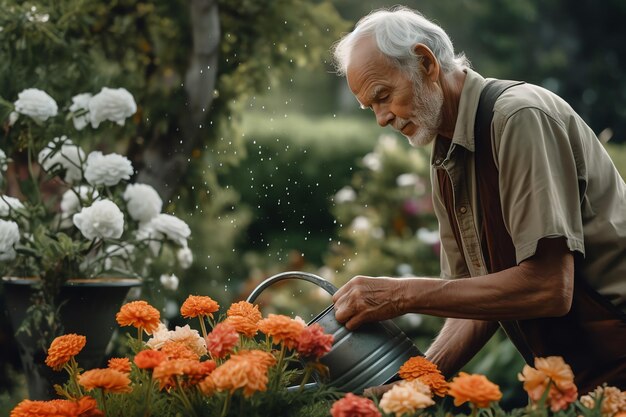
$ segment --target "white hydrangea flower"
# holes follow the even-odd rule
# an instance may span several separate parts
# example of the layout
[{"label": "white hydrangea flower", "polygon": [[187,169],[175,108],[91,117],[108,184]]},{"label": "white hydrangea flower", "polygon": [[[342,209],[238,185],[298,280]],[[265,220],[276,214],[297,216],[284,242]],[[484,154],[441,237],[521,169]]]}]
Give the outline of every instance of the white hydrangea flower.
[{"label": "white hydrangea flower", "polygon": [[417,185],[420,181],[420,177],[417,175],[413,173],[405,173],[400,175],[396,178],[396,182],[397,186],[402,187],[408,187]]},{"label": "white hydrangea flower", "polygon": [[104,200],[96,201],[92,206],[83,208],[81,211],[73,216],[73,221],[76,226],[87,239],[91,240],[97,238],[120,238],[123,232],[124,222],[123,214],[116,204],[109,200],[105,199]]},{"label": "white hydrangea flower", "polygon": [[381,159],[379,155],[375,153],[367,153],[362,159],[363,164],[369,169],[372,171],[378,171],[382,168],[382,164]]},{"label": "white hydrangea flower", "polygon": [[88,183],[92,185],[100,185],[113,186],[117,184],[122,180],[129,180],[133,172],[133,168],[129,159],[124,156],[114,153],[104,155],[99,151],[93,151],[88,155],[84,175]]},{"label": "white hydrangea flower", "polygon": [[170,332],[165,324],[161,322],[158,327],[153,333],[151,338],[145,344],[152,349],[158,350],[168,341],[170,340]]},{"label": "white hydrangea flower", "polygon": [[345,186],[336,193],[334,197],[334,201],[337,203],[341,204],[354,201],[356,199],[357,195],[355,191],[352,187],[348,186]]},{"label": "white hydrangea flower", "polygon": [[114,262],[116,261],[133,259],[133,253],[135,249],[134,245],[129,244],[123,245],[111,244],[106,247],[105,252],[107,255],[107,257],[104,264],[105,270],[111,270],[114,266]]},{"label": "white hydrangea flower", "polygon": [[6,172],[8,168],[8,159],[5,152],[1,149],[0,150],[0,171],[2,172]]},{"label": "white hydrangea flower", "polygon": [[157,191],[149,185],[145,184],[128,184],[122,198],[127,202],[127,208],[130,215],[134,220],[141,222],[147,222],[160,213],[162,208],[163,203]]},{"label": "white hydrangea flower", "polygon": [[169,274],[162,274],[160,277],[160,281],[164,288],[169,290],[176,291],[178,287],[179,283],[179,279],[176,275],[172,274],[168,275]]},{"label": "white hydrangea flower", "polygon": [[189,226],[182,220],[172,215],[161,213],[151,220],[146,227],[146,230],[152,230],[155,234],[151,237],[155,237],[158,239],[164,237],[178,244],[183,247],[187,247],[187,239],[191,233]]},{"label": "white hydrangea flower", "polygon": [[41,90],[33,88],[29,88],[24,90],[18,94],[18,100],[14,102],[16,112],[30,117],[40,124],[45,121],[50,117],[56,116],[58,111],[58,106],[54,99],[45,92]]},{"label": "white hydrangea flower", "polygon": [[16,253],[14,246],[20,239],[19,229],[17,223],[10,221],[0,220],[0,261],[7,261],[15,259]]},{"label": "white hydrangea flower", "polygon": [[[89,93],[83,93],[72,97],[72,105],[68,108],[73,115],[73,123],[77,130],[81,130],[88,124],[90,120],[89,109],[89,103],[93,95]],[[84,113],[80,115],[74,115],[79,112]]]},{"label": "white hydrangea flower", "polygon": [[24,207],[21,201],[16,198],[4,195],[0,195],[0,217],[5,217],[9,215],[12,210],[16,210],[23,209]]},{"label": "white hydrangea flower", "polygon": [[438,244],[440,240],[439,231],[437,230],[430,231],[429,229],[425,228],[419,228],[416,233],[418,240],[424,243],[429,245],[433,245]]},{"label": "white hydrangea flower", "polygon": [[101,122],[108,120],[115,122],[119,125],[123,126],[126,118],[136,113],[137,107],[133,97],[126,89],[122,88],[114,89],[103,87],[101,92],[92,97],[88,104],[91,123],[93,128],[97,128]]},{"label": "white hydrangea flower", "polygon": [[193,350],[198,356],[202,356],[207,354],[206,343],[204,339],[197,330],[193,329],[192,330],[188,324],[182,327],[176,326],[174,331],[170,331],[170,340],[177,342],[181,342]]},{"label": "white hydrangea flower", "polygon": [[184,248],[180,248],[177,252],[177,258],[180,265],[183,269],[187,269],[192,265],[193,261],[193,254],[191,250],[187,247],[182,247]]},{"label": "white hydrangea flower", "polygon": [[[83,150],[64,135],[64,136],[54,138],[44,149],[39,152],[38,159],[39,163],[45,171],[50,171],[54,167],[59,165],[65,169],[64,181],[68,183],[79,182],[82,178],[82,172],[81,167],[84,160],[85,162],[85,154]],[[59,144],[62,144],[59,150]]]},{"label": "white hydrangea flower", "polygon": [[99,197],[99,193],[95,188],[85,185],[80,185],[79,187],[67,190],[63,195],[60,205],[62,213],[69,215],[73,214],[79,211],[84,203],[93,200],[97,200]]},{"label": "white hydrangea flower", "polygon": [[14,111],[9,114],[9,126],[13,126],[18,119],[20,114]]}]

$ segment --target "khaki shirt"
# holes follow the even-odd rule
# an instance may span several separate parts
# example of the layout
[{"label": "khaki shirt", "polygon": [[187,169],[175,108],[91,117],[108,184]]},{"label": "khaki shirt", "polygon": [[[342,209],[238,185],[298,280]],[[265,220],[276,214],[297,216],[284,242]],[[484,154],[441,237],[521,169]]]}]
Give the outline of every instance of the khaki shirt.
[{"label": "khaki shirt", "polygon": [[[593,132],[566,102],[554,94],[538,86],[523,84],[505,91],[496,101],[492,126],[493,156],[499,172],[500,195],[505,225],[513,240],[518,264],[534,254],[539,240],[548,237],[565,237],[570,250],[585,256],[577,271],[599,292],[626,313],[626,186],[603,147]],[[467,75],[460,99],[459,110],[452,142],[438,138],[433,146],[431,162],[431,177],[435,212],[440,224],[442,278],[448,279],[488,274],[481,248],[479,231],[482,219],[478,218],[476,181],[473,156],[474,148],[474,124],[480,94],[486,80],[472,69],[465,69]],[[455,212],[463,247],[458,247],[444,206],[436,173],[436,169],[446,169],[453,187]]]}]

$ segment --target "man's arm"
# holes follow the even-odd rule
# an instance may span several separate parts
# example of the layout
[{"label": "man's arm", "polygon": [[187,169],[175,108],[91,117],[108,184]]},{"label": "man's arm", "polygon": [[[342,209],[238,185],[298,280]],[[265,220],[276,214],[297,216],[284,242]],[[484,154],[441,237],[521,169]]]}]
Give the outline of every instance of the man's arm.
[{"label": "man's arm", "polygon": [[564,238],[544,238],[539,241],[535,255],[516,266],[502,271],[482,276],[452,280],[424,278],[390,278],[357,276],[341,288],[333,297],[336,319],[351,330],[366,322],[388,319],[410,312],[446,317],[491,321],[528,319],[542,317],[562,316],[569,311],[573,292],[574,261]]},{"label": "man's arm", "polygon": [[449,378],[461,369],[491,338],[498,328],[497,322],[475,320],[459,319],[447,319],[438,336],[430,346],[425,354],[426,358],[437,365],[444,375]]}]

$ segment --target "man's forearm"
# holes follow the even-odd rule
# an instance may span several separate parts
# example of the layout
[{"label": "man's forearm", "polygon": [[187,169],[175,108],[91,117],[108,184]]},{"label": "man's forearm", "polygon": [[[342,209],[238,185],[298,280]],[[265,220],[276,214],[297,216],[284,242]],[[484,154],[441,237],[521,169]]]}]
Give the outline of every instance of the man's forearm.
[{"label": "man's forearm", "polygon": [[498,328],[498,322],[461,319],[447,319],[439,334],[425,354],[426,358],[436,364],[447,378],[449,378],[465,365],[490,339]]}]

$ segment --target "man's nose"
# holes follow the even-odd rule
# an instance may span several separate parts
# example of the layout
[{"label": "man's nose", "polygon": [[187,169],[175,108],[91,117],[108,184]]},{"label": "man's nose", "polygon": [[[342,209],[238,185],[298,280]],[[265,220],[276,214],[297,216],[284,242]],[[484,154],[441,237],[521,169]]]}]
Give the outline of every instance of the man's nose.
[{"label": "man's nose", "polygon": [[394,119],[394,114],[385,107],[381,106],[374,106],[373,109],[375,113],[377,121],[377,122],[381,127],[385,127],[386,126]]}]

